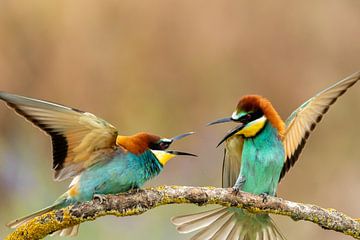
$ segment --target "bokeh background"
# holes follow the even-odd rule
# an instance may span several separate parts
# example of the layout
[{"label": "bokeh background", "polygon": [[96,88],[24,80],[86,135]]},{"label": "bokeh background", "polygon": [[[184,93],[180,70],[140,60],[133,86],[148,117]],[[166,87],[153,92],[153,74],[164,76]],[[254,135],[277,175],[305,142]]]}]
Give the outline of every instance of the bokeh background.
[{"label": "bokeh background", "polygon": [[[268,97],[284,119],[301,103],[332,83],[360,69],[360,4],[359,0],[271,1],[190,1],[158,0],[149,1],[85,0],[72,1],[24,0],[0,0],[0,90],[61,103],[94,113],[117,126],[121,134],[132,134],[139,131],[149,131],[167,137],[192,130],[198,134],[176,144],[176,148],[200,154],[198,159],[180,157],[171,161],[162,174],[146,185],[206,185],[221,186],[222,147],[214,148],[230,125],[205,127],[206,122],[231,114],[239,97],[253,92]],[[280,184],[278,195],[290,200],[335,208],[355,217],[360,217],[360,151],[359,147],[360,87],[358,83],[336,103],[310,138],[300,160]],[[11,232],[3,226],[8,221],[32,212],[48,205],[67,189],[68,182],[52,182],[51,159],[51,144],[49,138],[1,104],[0,112],[0,239]],[[159,207],[140,216],[123,218],[105,217],[81,225],[79,239],[184,239],[169,222],[170,216],[204,210],[193,205]],[[352,239],[338,233],[326,231],[311,223],[293,221],[286,217],[273,216],[287,239]]]}]

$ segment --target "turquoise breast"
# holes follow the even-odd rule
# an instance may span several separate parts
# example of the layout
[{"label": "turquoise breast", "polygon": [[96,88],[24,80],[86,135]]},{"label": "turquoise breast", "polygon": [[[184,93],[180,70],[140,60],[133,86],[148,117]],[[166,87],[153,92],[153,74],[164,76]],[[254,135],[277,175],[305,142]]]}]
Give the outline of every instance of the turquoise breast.
[{"label": "turquoise breast", "polygon": [[270,195],[275,195],[277,188],[281,171],[284,163],[285,156],[283,144],[278,135],[277,129],[275,129],[268,121],[263,129],[255,137],[249,138],[245,138],[244,141],[242,156],[242,161],[240,175],[241,176],[245,177],[246,181],[241,190],[256,194],[266,193]]},{"label": "turquoise breast", "polygon": [[162,166],[158,161],[154,154],[149,150],[140,155],[136,155],[129,152],[125,153],[119,149],[115,156],[108,160],[98,163],[84,171],[81,175],[78,187],[78,195],[71,200],[80,201],[87,201],[92,199],[94,194],[114,194],[128,191],[128,190],[141,187],[146,181],[159,174],[162,170]]}]

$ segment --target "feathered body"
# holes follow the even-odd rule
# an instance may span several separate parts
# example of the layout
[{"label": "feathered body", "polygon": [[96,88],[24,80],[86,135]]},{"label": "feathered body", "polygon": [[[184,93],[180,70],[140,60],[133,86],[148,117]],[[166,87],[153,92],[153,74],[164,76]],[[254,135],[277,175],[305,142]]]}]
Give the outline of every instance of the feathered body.
[{"label": "feathered body", "polygon": [[[43,214],[49,211],[58,209],[72,205],[78,202],[83,202],[92,200],[95,195],[110,194],[115,194],[125,192],[142,187],[145,182],[159,174],[162,170],[163,166],[156,157],[150,150],[146,150],[144,153],[137,155],[133,153],[119,148],[110,156],[106,156],[106,159],[86,169],[79,176],[75,177],[70,185],[69,190],[62,195],[50,206],[31,215],[15,220],[7,225],[11,227],[16,227],[25,223],[29,220],[35,217]],[[61,236],[74,236],[78,234],[79,225],[71,227],[57,232],[52,235],[58,234]]]},{"label": "feathered body", "polygon": [[[256,194],[266,194],[274,196],[276,193],[281,171],[284,163],[285,153],[281,134],[284,128],[283,122],[269,101],[262,97],[255,95],[248,95],[241,99],[233,115],[237,115],[243,118],[254,119],[247,113],[252,113],[256,116],[263,115],[266,120],[257,122],[240,130],[226,139],[224,162],[223,183],[223,187],[233,187],[238,179],[244,179],[245,181],[241,186],[241,190]],[[210,215],[202,216],[199,218],[198,214],[185,216],[172,219],[173,223],[179,226],[177,230],[183,233],[190,232],[205,227],[202,231],[195,235],[192,239],[238,239],[243,240],[282,239],[281,235],[267,214],[256,215],[241,209],[233,208],[220,208],[210,212]]]},{"label": "feathered body", "polygon": [[88,201],[92,199],[95,194],[114,194],[123,192],[142,187],[145,182],[158,175],[162,171],[163,167],[154,154],[150,150],[146,150],[145,152],[138,155],[119,149],[113,153],[113,156],[107,156],[110,158],[94,165],[85,170],[80,176],[76,178],[68,192],[68,205],[78,201]]},{"label": "feathered body", "polygon": [[[91,200],[95,195],[120,193],[141,187],[145,182],[159,174],[168,160],[177,155],[194,155],[182,152],[167,150],[171,143],[193,133],[186,133],[170,139],[164,138],[148,133],[143,132],[130,136],[119,136],[117,129],[102,119],[90,113],[57,104],[7,93],[0,92],[0,98],[4,101],[19,114],[51,136],[53,145],[53,168],[55,172],[54,176],[55,180],[59,181],[69,178],[73,178],[68,190],[56,200],[54,204],[28,216],[9,222],[7,226],[15,228],[25,223],[35,217],[55,209],[63,208],[72,204]],[[63,236],[76,236],[79,225],[56,232]]]},{"label": "feathered body", "polygon": [[[279,181],[294,164],[297,160],[311,132],[332,104],[350,87],[360,80],[360,71],[342,80],[321,92],[304,103],[290,115],[285,124],[268,100],[260,96],[254,95],[248,95],[241,98],[231,117],[217,120],[210,125],[232,121],[240,124],[230,131],[220,143],[226,141],[223,165],[223,187],[231,187],[255,194],[266,194],[275,196]],[[241,209],[221,207],[210,211],[172,218],[172,222],[177,226],[177,230],[181,233],[186,233],[201,230],[190,239],[194,240],[208,240],[212,239],[223,240],[283,240],[284,238],[271,219],[268,214],[253,214]]]},{"label": "feathered body", "polygon": [[[276,128],[270,122],[266,122],[263,128],[254,137],[244,138],[240,141],[243,141],[241,155],[241,166],[239,178],[246,180],[242,185],[241,190],[255,194],[267,194],[273,196],[276,194],[280,175],[282,169],[285,156],[284,148],[282,143],[281,136]],[[274,224],[269,215],[265,214],[259,215],[253,214],[241,209],[233,208],[229,208],[227,215],[233,215],[233,225],[232,229],[233,233],[237,232],[234,237],[242,234],[240,239],[252,240],[269,239],[282,239],[281,235]],[[235,139],[229,139],[226,144],[226,152],[239,152],[240,148],[236,148],[236,144],[231,144],[232,141],[239,141],[236,137]],[[220,233],[225,234],[221,230]]]},{"label": "feathered body", "polygon": [[[88,201],[92,200],[95,195],[110,194],[115,194],[125,192],[142,187],[145,182],[158,175],[163,170],[163,165],[152,151],[148,148],[147,144],[143,145],[141,150],[137,145],[135,151],[131,148],[127,149],[120,145],[114,148],[114,151],[101,155],[102,159],[93,165],[83,170],[80,175],[76,176],[71,183],[68,190],[55,201],[54,204],[38,212],[22,218],[13,221],[8,224],[9,227],[18,227],[34,217],[41,215],[49,211],[62,208],[80,202]],[[79,225],[55,233],[63,236],[74,236],[77,234]],[[126,137],[127,140],[136,142],[148,134],[143,133],[130,137]],[[154,136],[149,135],[149,138]],[[133,146],[132,144],[126,146]]]},{"label": "feathered body", "polygon": [[[256,137],[248,138],[244,139],[242,154],[242,166],[240,172],[240,177],[246,179],[242,187],[242,190],[250,193],[259,194],[265,193],[274,196],[276,192],[279,180],[280,173],[282,169],[285,156],[283,144],[276,129],[272,125],[271,123],[266,123],[264,127]],[[237,149],[231,149],[230,147],[229,151],[237,151]]]},{"label": "feathered body", "polygon": [[241,152],[241,168],[239,177],[246,180],[242,186],[242,190],[252,193],[257,194],[265,193],[271,195],[275,195],[279,179],[280,173],[282,169],[285,156],[284,149],[282,142],[282,133],[284,128],[284,124],[280,117],[268,100],[262,97],[255,95],[250,95],[242,98],[239,102],[235,114],[247,113],[261,111],[267,120],[261,125],[259,126],[255,124],[239,131],[242,136],[245,132],[250,133],[252,130],[253,134],[247,135],[249,137],[242,137],[243,144],[242,149],[232,148],[233,145],[229,145],[226,150],[229,152]]}]

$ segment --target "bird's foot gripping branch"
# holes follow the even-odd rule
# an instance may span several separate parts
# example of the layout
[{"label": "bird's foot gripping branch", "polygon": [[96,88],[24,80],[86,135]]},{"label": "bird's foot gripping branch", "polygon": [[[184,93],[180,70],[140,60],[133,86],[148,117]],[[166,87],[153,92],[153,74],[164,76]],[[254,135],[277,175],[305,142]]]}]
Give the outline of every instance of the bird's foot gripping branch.
[{"label": "bird's foot gripping branch", "polygon": [[169,204],[176,204],[191,203],[199,205],[216,204],[228,207],[237,207],[242,208],[254,213],[270,213],[288,216],[295,220],[303,220],[315,223],[325,229],[332,230],[360,239],[360,222],[336,210],[322,208],[314,205],[298,203],[285,200],[276,197],[268,196],[266,201],[260,196],[244,192],[239,192],[239,194],[234,194],[232,188],[226,189],[222,188],[206,187],[166,186],[158,187],[116,195],[109,195],[103,196],[101,201],[97,198],[91,201],[78,204],[44,214],[36,218],[21,226],[8,236],[7,235],[6,240],[40,239],[56,231],[87,221],[92,221],[99,217],[107,215],[113,215],[121,217],[140,214],[158,206]]}]

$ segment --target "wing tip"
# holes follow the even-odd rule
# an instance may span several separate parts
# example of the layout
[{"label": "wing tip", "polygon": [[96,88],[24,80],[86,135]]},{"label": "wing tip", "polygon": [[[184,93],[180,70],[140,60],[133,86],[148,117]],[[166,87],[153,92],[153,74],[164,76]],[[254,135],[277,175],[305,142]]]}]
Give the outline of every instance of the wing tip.
[{"label": "wing tip", "polygon": [[351,75],[349,76],[351,77],[358,78],[356,79],[360,80],[360,70],[359,70],[355,72]]}]

